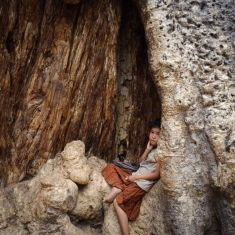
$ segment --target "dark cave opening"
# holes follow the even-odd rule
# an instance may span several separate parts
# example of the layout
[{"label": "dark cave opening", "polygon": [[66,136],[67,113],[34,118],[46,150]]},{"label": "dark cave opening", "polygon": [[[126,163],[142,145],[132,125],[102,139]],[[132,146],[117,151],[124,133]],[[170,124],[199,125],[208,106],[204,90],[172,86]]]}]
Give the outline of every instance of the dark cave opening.
[{"label": "dark cave opening", "polygon": [[118,95],[117,106],[116,141],[116,156],[120,156],[118,160],[127,161],[135,161],[139,158],[147,143],[148,131],[148,124],[155,119],[161,117],[161,102],[157,90],[157,88],[151,76],[149,69],[147,50],[148,49],[146,41],[144,28],[137,7],[133,1],[122,1],[122,14],[118,42],[118,62],[117,91]]}]

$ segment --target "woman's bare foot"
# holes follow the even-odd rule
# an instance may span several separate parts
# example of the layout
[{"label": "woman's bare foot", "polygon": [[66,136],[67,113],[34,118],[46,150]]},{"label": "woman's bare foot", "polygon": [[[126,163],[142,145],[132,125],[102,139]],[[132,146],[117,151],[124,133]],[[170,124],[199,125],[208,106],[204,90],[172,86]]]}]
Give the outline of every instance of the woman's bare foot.
[{"label": "woman's bare foot", "polygon": [[113,187],[110,192],[103,200],[103,202],[108,203],[112,203],[113,201],[119,193],[121,193],[122,190],[116,187]]}]

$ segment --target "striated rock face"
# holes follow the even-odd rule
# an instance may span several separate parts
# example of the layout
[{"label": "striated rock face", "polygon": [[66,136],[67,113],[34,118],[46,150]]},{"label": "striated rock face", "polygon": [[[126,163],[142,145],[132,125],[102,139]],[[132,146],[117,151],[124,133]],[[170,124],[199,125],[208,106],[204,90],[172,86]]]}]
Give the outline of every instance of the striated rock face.
[{"label": "striated rock face", "polygon": [[136,160],[143,150],[146,140],[145,134],[149,122],[161,113],[160,101],[155,86],[148,69],[147,46],[143,27],[135,5],[131,2],[124,3],[122,8],[122,1],[116,0],[102,0],[95,3],[90,0],[84,0],[77,4],[67,4],[73,1],[32,0],[30,4],[27,0],[19,1],[11,0],[7,2],[0,2],[0,31],[5,33],[0,37],[0,97],[0,105],[1,109],[0,118],[4,124],[0,130],[0,154],[1,158],[0,173],[0,180],[1,186],[33,177],[45,163],[63,149],[66,143],[79,139],[85,143],[87,153],[109,161],[117,157],[123,147],[127,158]]},{"label": "striated rock face", "polygon": [[34,176],[47,160],[63,149],[66,143],[79,139],[85,143],[88,152],[97,156],[101,156],[106,159],[114,153],[115,147],[112,142],[115,137],[116,102],[117,46],[117,36],[120,20],[120,6],[117,0],[104,0],[92,5],[92,1],[85,1],[81,4],[66,4],[63,0],[56,1],[34,0],[29,3],[25,0],[21,2],[12,0],[8,2],[0,2],[1,16],[0,31],[5,33],[0,37],[0,61],[2,65],[0,69],[0,106],[2,111],[0,117],[4,124],[0,130],[0,148],[1,162],[0,177],[2,186]]},{"label": "striated rock face", "polygon": [[79,0],[62,0],[65,2],[71,4],[77,4],[81,1]]}]

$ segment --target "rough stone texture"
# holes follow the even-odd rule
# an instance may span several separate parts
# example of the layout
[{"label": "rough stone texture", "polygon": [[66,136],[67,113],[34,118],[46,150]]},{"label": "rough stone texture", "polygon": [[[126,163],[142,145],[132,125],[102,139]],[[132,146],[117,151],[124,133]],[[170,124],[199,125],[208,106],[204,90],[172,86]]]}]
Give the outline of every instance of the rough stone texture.
[{"label": "rough stone texture", "polygon": [[65,2],[71,4],[77,4],[81,1],[79,0],[62,0]]},{"label": "rough stone texture", "polygon": [[[162,104],[162,113],[163,127],[157,155],[161,165],[161,175],[166,203],[163,210],[166,224],[172,234],[198,234],[209,233],[216,230],[215,234],[227,234],[231,235],[235,233],[235,225],[234,194],[235,184],[234,123],[234,90],[235,84],[234,57],[234,1],[159,1],[137,1],[147,37],[149,61],[153,77],[157,84]],[[215,217],[220,219],[215,226]]]},{"label": "rough stone texture", "polygon": [[[156,86],[151,78],[149,70],[147,55],[147,47],[145,39],[145,35],[143,26],[135,4],[131,1],[123,1],[122,14],[118,44],[118,57],[117,94],[117,110],[116,133],[116,143],[117,151],[116,158],[120,155],[124,155],[126,161],[136,161],[143,151],[146,143],[149,122],[161,117],[161,104],[158,94],[156,90]],[[143,123],[143,119],[148,121]]]},{"label": "rough stone texture", "polygon": [[[154,234],[161,235],[170,234],[165,222],[162,209],[165,205],[164,196],[161,180],[159,180],[144,197],[141,206],[139,215],[136,221],[129,222],[130,226],[130,235],[147,235]],[[121,233],[119,224],[116,216],[115,211],[112,205],[105,205],[104,207],[105,215],[103,227],[103,234],[108,235],[120,235]]]},{"label": "rough stone texture", "polygon": [[90,0],[75,5],[67,4],[61,0],[36,0],[30,1],[26,0],[20,1],[0,1],[0,31],[4,32],[0,38],[0,97],[0,105],[1,109],[0,118],[4,123],[0,129],[0,154],[1,158],[0,177],[2,186],[34,176],[47,160],[62,150],[66,143],[79,139],[86,144],[86,151],[106,159],[116,150],[112,140],[115,139],[116,93],[117,59],[117,37],[120,21],[120,6],[117,0],[107,0],[99,1],[95,4]]},{"label": "rough stone texture", "polygon": [[116,235],[121,234],[121,230],[119,224],[113,204],[105,204],[104,207],[104,211],[105,211],[104,215],[103,230],[102,229],[103,234],[108,235]]},{"label": "rough stone texture", "polygon": [[131,235],[145,235],[154,234],[161,235],[170,234],[169,229],[166,225],[164,216],[162,208],[164,208],[166,203],[164,199],[164,195],[161,180],[159,180],[144,197],[142,203],[140,210],[140,213],[136,221],[130,223],[130,229]]},{"label": "rough stone texture", "polygon": [[[146,140],[144,135],[151,120],[161,113],[160,103],[155,86],[148,70],[147,49],[143,27],[134,4],[130,2],[124,2],[122,11],[122,1],[116,0],[99,0],[94,4],[94,0],[83,0],[78,4],[69,4],[61,0],[20,0],[0,1],[0,31],[4,32],[0,38],[0,109],[0,118],[4,124],[0,129],[0,180],[1,186],[33,177],[47,160],[62,150],[66,143],[79,139],[85,143],[87,153],[109,161],[119,154],[119,148],[123,141],[129,159],[136,159],[143,150]],[[128,96],[121,97],[121,86],[128,91]],[[118,135],[122,131],[126,133],[124,137]],[[125,20],[131,22],[125,25]]]},{"label": "rough stone texture", "polygon": [[[66,145],[62,153],[57,155],[54,159],[48,160],[35,178],[24,182],[10,185],[0,191],[0,235],[17,234],[62,234],[75,235],[99,234],[102,228],[103,215],[102,210],[102,200],[109,188],[101,175],[101,171],[106,165],[105,161],[94,157],[87,159],[84,155],[85,147],[82,141],[74,141]],[[89,178],[88,185],[75,184],[81,181],[79,177],[84,177],[81,166],[87,166],[92,172],[86,172]],[[85,221],[89,226],[89,231],[82,223],[79,228],[78,221]],[[71,177],[71,172],[76,172],[76,182]]]},{"label": "rough stone texture", "polygon": [[[1,213],[0,222],[0,235],[17,234],[60,234],[99,235],[97,234],[117,235],[121,234],[120,227],[112,204],[102,204],[103,196],[108,193],[111,188],[104,180],[101,174],[102,169],[107,165],[104,161],[96,157],[91,157],[87,159],[84,155],[85,145],[80,141],[74,141],[66,145],[63,152],[59,154],[53,159],[49,160],[39,172],[37,176],[31,180],[9,185],[0,191],[0,209]],[[165,228],[164,218],[160,209],[164,206],[163,192],[160,180],[144,198],[141,208],[140,215],[136,221],[130,223],[131,234],[164,234]],[[87,185],[78,184],[84,176],[81,166],[89,167],[90,171],[86,174],[90,177]],[[75,180],[71,176],[71,171],[76,175]]]},{"label": "rough stone texture", "polygon": [[[103,159],[110,160],[115,157],[119,143],[114,143],[123,139],[115,125],[117,120],[117,128],[124,128],[125,145],[135,147],[136,158],[145,139],[142,132],[149,119],[142,113],[145,107],[154,103],[150,102],[155,96],[144,99],[146,95],[137,96],[133,93],[148,87],[154,83],[153,89],[159,94],[161,102],[162,130],[156,157],[161,166],[161,180],[144,199],[140,216],[143,220],[130,225],[132,234],[162,234],[191,235],[212,234],[235,235],[235,163],[234,104],[235,90],[234,51],[235,21],[233,0],[189,0],[183,1],[173,0],[135,0],[144,29],[148,58],[133,49],[131,54],[123,43],[125,32],[129,39],[130,32],[138,33],[142,26],[135,31],[122,28],[122,36],[118,47],[118,36],[120,31],[121,1],[101,0],[94,4],[89,0],[85,0],[76,5],[66,4],[62,1],[34,1],[28,6],[26,1],[17,1],[1,2],[1,32],[6,32],[1,38],[1,65],[0,69],[1,83],[0,117],[2,121],[0,140],[2,186],[7,182],[19,181],[26,176],[33,176],[47,159],[62,148],[65,143],[79,137],[84,138],[89,153],[98,153]],[[8,209],[10,214],[2,213],[3,229],[17,229],[26,233],[25,227],[29,218],[33,217],[30,210],[16,208],[26,208],[23,200],[16,201],[14,195],[25,195],[28,181],[1,190],[1,197]],[[75,190],[74,183],[65,179],[52,187],[60,188],[60,183],[72,189],[66,193],[61,193],[63,214],[60,221],[63,226],[68,218],[65,212],[71,209],[66,197]],[[150,71],[145,71],[141,74],[153,80],[148,79],[136,89],[131,89],[139,79],[128,79],[132,63],[134,68],[142,64],[150,67]],[[118,235],[120,231],[111,205],[105,209],[103,234],[111,234],[108,226],[112,223],[112,230]],[[35,186],[45,184],[42,191],[30,194],[47,198],[47,175],[41,183],[37,177],[31,181]],[[71,216],[76,227],[85,228],[86,224],[76,220],[71,210]],[[87,207],[88,219],[99,225],[92,217],[91,210]],[[139,57],[144,59],[137,63],[133,63]],[[133,131],[127,127],[134,122]],[[143,106],[136,105],[143,98]],[[40,229],[36,222],[32,229]],[[85,201],[85,196],[81,194],[81,202]],[[11,202],[6,196],[13,195]],[[99,210],[100,206],[90,205]],[[134,45],[142,45],[137,40]],[[123,112],[117,114],[118,107]],[[121,63],[123,58],[128,64]],[[76,177],[71,171],[71,178]],[[132,54],[136,58],[128,58]],[[84,101],[89,100],[90,106]],[[151,221],[145,221],[151,216]],[[141,72],[137,70],[133,74]]]}]

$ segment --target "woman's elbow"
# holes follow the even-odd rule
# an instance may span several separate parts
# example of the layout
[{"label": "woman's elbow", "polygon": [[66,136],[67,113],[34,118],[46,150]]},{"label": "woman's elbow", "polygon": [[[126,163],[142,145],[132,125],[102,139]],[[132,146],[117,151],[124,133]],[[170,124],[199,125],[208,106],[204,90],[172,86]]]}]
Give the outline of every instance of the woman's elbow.
[{"label": "woman's elbow", "polygon": [[157,179],[161,178],[160,177],[160,168],[158,164],[157,165],[155,172],[156,178]]},{"label": "woman's elbow", "polygon": [[154,177],[155,181],[156,180],[160,178],[160,172],[155,172]]}]

